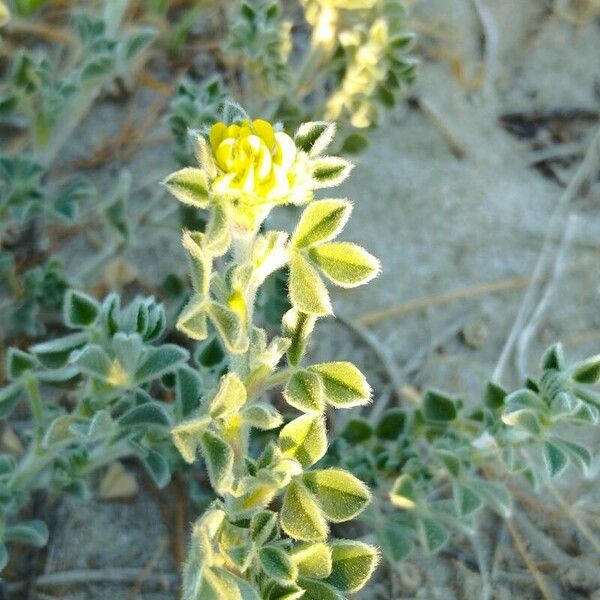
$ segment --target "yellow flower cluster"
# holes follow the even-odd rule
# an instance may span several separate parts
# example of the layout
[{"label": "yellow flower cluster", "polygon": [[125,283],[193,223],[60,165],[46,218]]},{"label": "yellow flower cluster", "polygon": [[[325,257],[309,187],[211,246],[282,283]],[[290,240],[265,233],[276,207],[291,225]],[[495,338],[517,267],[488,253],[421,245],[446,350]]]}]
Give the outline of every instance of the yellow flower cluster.
[{"label": "yellow flower cluster", "polygon": [[267,203],[281,203],[294,200],[300,180],[297,165],[299,154],[292,138],[283,132],[274,130],[271,124],[265,120],[257,119],[251,122],[246,120],[239,124],[228,125],[219,122],[212,126],[209,136],[210,146],[219,172],[212,182],[212,192],[225,197],[238,198],[251,205]]}]

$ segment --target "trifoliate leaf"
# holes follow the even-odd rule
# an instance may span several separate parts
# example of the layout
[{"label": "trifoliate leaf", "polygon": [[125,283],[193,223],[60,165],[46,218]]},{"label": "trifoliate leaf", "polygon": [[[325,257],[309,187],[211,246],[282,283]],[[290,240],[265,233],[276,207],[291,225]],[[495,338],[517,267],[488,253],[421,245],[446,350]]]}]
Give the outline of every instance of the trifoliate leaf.
[{"label": "trifoliate leaf", "polygon": [[331,187],[337,186],[345,180],[349,175],[353,168],[353,164],[340,157],[330,156],[323,156],[313,160],[311,164],[313,170],[312,174],[314,182],[315,189]]},{"label": "trifoliate leaf", "polygon": [[163,183],[167,188],[177,199],[186,204],[202,209],[207,208],[209,201],[209,195],[207,178],[205,172],[201,169],[186,167],[168,176]]},{"label": "trifoliate leaf", "polygon": [[332,568],[332,564],[331,549],[324,543],[319,542],[315,543],[306,543],[295,546],[290,553],[290,558],[298,568],[299,575],[303,577],[308,577],[316,579],[322,579],[330,575]]},{"label": "trifoliate leaf", "polygon": [[79,332],[37,344],[31,347],[30,350],[46,368],[51,369],[61,368],[67,365],[71,352],[76,349],[80,348],[89,340],[89,334],[86,332]]},{"label": "trifoliate leaf", "polygon": [[333,139],[336,128],[335,123],[329,123],[322,120],[317,122],[309,122],[301,124],[295,135],[294,139],[296,146],[311,156],[316,156],[322,153],[329,145]]},{"label": "trifoliate leaf", "polygon": [[64,318],[66,325],[72,328],[79,328],[88,327],[95,322],[100,312],[100,304],[93,298],[82,292],[75,290],[69,290],[65,296],[64,307]]},{"label": "trifoliate leaf", "polygon": [[245,386],[236,373],[232,372],[223,375],[219,383],[219,387],[217,392],[211,401],[208,409],[210,414],[214,418],[222,418],[233,413],[238,411],[245,403],[247,399],[247,392]]},{"label": "trifoliate leaf", "polygon": [[174,444],[186,462],[191,464],[195,461],[196,457],[197,448],[200,442],[200,436],[206,429],[212,420],[207,416],[202,416],[181,423],[172,429],[171,434]]},{"label": "trifoliate leaf", "polygon": [[290,405],[299,410],[306,413],[322,413],[325,406],[324,387],[322,379],[318,374],[305,370],[301,370],[293,374],[288,381],[286,385],[283,393],[286,400]]},{"label": "trifoliate leaf", "polygon": [[117,361],[111,361],[111,359],[101,347],[96,345],[89,345],[84,347],[81,351],[77,351],[72,355],[71,362],[76,367],[82,372],[93,377],[107,382],[116,387],[127,387],[131,382],[130,377],[123,369]]},{"label": "trifoliate leaf", "polygon": [[282,322],[282,335],[292,341],[287,351],[287,355],[289,362],[292,366],[297,366],[302,358],[304,354],[308,339],[314,328],[316,321],[316,317],[302,312],[295,308],[291,308],[283,317]]},{"label": "trifoliate leaf", "polygon": [[384,412],[376,427],[376,434],[378,438],[385,440],[397,440],[404,430],[407,420],[407,415],[405,410],[398,408],[391,408]]},{"label": "trifoliate leaf", "polygon": [[552,443],[557,446],[567,454],[571,459],[575,461],[583,473],[587,475],[591,467],[592,457],[590,451],[582,445],[566,440],[559,438],[552,438]]},{"label": "trifoliate leaf", "polygon": [[309,467],[320,459],[325,454],[327,447],[327,440],[324,420],[322,416],[309,414],[298,417],[286,425],[281,431],[279,437],[280,445],[281,449],[286,457],[294,458],[305,468]]},{"label": "trifoliate leaf", "polygon": [[265,546],[259,550],[259,560],[262,568],[268,576],[281,583],[295,581],[298,575],[298,568],[290,559],[286,553],[281,548],[274,546]]},{"label": "trifoliate leaf", "polygon": [[202,433],[200,439],[200,446],[205,460],[210,481],[213,488],[220,496],[229,490],[233,480],[233,475],[232,471],[233,467],[234,455],[233,450],[230,445],[219,436],[213,432],[207,430]]},{"label": "trifoliate leaf", "polygon": [[352,209],[351,203],[345,199],[325,199],[311,202],[302,214],[291,239],[292,246],[298,249],[309,248],[315,244],[329,241],[338,235],[349,219]]},{"label": "trifoliate leaf", "polygon": [[279,427],[283,421],[282,415],[272,406],[265,403],[254,403],[243,408],[240,412],[240,417],[246,424],[261,430],[269,430]]},{"label": "trifoliate leaf", "polygon": [[311,366],[309,370],[320,375],[323,380],[325,392],[325,396],[328,402],[337,408],[349,408],[366,404],[370,401],[371,389],[362,373],[350,362],[341,361],[337,362],[323,363]]},{"label": "trifoliate leaf", "polygon": [[371,576],[378,562],[379,554],[375,547],[357,541],[335,541],[332,545],[332,572],[325,581],[341,591],[348,592],[356,592],[364,586]]},{"label": "trifoliate leaf", "polygon": [[312,496],[299,481],[293,480],[287,488],[280,513],[281,525],[285,533],[295,539],[305,541],[322,541],[327,537],[328,531],[327,523],[322,514],[318,505]]},{"label": "trifoliate leaf", "polygon": [[332,313],[332,307],[327,289],[317,272],[303,256],[296,252],[292,252],[290,263],[289,286],[290,300],[295,309],[308,314],[318,316],[324,316]]},{"label": "trifoliate leaf", "polygon": [[468,516],[479,510],[482,506],[483,502],[481,498],[473,488],[460,483],[454,483],[454,492],[453,492],[456,508],[459,515],[463,516]]},{"label": "trifoliate leaf", "polygon": [[303,482],[307,489],[314,494],[324,514],[329,521],[340,522],[350,520],[360,513],[366,507],[370,500],[370,492],[363,482],[344,470],[334,468],[307,472],[302,476]]},{"label": "trifoliate leaf", "polygon": [[334,242],[316,246],[310,249],[309,254],[311,259],[333,283],[345,288],[352,288],[366,283],[378,275],[380,268],[379,262],[375,257],[359,246],[348,242]]},{"label": "trifoliate leaf", "polygon": [[391,519],[387,518],[380,526],[376,526],[375,534],[377,543],[381,546],[382,551],[387,559],[394,564],[398,564],[407,558],[413,550],[413,534],[410,530]]}]

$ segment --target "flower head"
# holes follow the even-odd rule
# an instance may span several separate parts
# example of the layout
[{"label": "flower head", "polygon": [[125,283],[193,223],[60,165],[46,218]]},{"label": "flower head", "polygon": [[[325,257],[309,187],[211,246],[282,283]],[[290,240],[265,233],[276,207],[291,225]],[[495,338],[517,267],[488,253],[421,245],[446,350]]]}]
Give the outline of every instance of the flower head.
[{"label": "flower head", "polygon": [[298,154],[295,143],[292,138],[282,131],[275,131],[269,122],[259,119],[252,121],[245,120],[240,124],[227,125],[221,121],[212,126],[209,136],[210,145],[215,161],[218,173],[212,183],[212,193],[228,197],[240,198],[249,204],[280,203],[287,201],[294,188],[297,179],[294,167]]}]

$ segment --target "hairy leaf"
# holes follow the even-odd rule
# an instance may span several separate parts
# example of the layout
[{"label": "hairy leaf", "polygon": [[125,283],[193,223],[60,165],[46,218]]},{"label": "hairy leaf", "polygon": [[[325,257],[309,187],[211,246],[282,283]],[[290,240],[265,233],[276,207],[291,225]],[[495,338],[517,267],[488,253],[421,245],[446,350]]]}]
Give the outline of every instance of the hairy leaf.
[{"label": "hairy leaf", "polygon": [[300,482],[293,480],[287,488],[280,513],[281,525],[286,534],[295,539],[305,541],[322,541],[327,537],[328,529],[327,523],[313,497]]},{"label": "hairy leaf", "polygon": [[324,420],[322,416],[308,414],[299,417],[287,424],[281,431],[279,436],[280,446],[285,456],[296,459],[304,468],[309,467],[323,457],[327,448],[327,440]]},{"label": "hairy leaf", "polygon": [[301,411],[307,413],[322,413],[325,407],[324,388],[323,382],[320,376],[307,370],[301,370],[293,374],[288,381],[284,390],[284,396],[288,404]]},{"label": "hairy leaf", "polygon": [[311,259],[333,283],[345,288],[353,288],[368,282],[378,275],[380,268],[379,262],[375,257],[359,246],[348,242],[333,242],[316,246],[310,249],[309,254]]},{"label": "hairy leaf", "polygon": [[366,404],[370,401],[371,389],[362,373],[351,362],[332,362],[328,363],[323,363],[311,366],[309,370],[320,375],[323,380],[325,392],[325,396],[328,402],[337,408],[349,408]]}]

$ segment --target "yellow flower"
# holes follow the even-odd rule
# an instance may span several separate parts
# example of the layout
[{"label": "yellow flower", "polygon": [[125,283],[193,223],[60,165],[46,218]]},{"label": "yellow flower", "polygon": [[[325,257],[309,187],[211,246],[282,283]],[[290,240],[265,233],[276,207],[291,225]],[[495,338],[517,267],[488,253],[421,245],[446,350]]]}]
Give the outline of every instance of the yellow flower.
[{"label": "yellow flower", "polygon": [[228,125],[219,122],[212,126],[209,136],[210,145],[216,162],[218,173],[211,186],[214,193],[222,196],[241,199],[248,204],[281,203],[289,201],[298,180],[294,166],[298,155],[294,140],[283,132],[274,130],[271,124],[264,120],[257,119],[251,122],[246,120],[239,124]]}]

